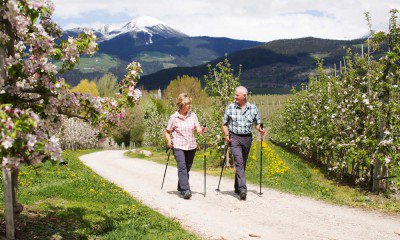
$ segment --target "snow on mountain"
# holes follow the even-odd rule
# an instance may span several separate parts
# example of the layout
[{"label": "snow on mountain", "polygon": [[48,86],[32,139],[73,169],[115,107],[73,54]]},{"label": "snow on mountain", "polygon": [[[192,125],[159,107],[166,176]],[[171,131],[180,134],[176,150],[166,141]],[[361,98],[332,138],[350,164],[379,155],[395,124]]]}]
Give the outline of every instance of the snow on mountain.
[{"label": "snow on mountain", "polygon": [[[387,23],[383,23],[381,22],[382,23],[377,24],[372,27],[372,29],[375,33],[378,32],[382,32],[380,31],[387,33],[389,32],[389,27]],[[357,37],[357,38],[361,39],[365,39],[371,37],[371,35],[370,31],[369,31],[365,33]]]},{"label": "snow on mountain", "polygon": [[97,30],[104,35],[108,35],[109,33],[109,26],[107,25],[102,26],[100,29]]},{"label": "snow on mountain", "polygon": [[162,25],[166,26],[166,24],[155,18],[148,16],[142,16],[132,20],[121,28],[121,30],[134,30],[141,31],[139,30],[146,31],[147,31],[147,29],[158,25]]},{"label": "snow on mountain", "polygon": [[[121,27],[121,28],[110,31],[110,27],[106,25],[98,29],[92,29],[99,38],[99,42],[112,39],[116,37],[127,33],[131,34],[133,38],[141,37],[145,39],[143,41],[147,45],[153,43],[152,37],[156,35],[160,36],[164,38],[182,37],[186,37],[187,35],[169,26],[157,19],[149,16],[141,16],[132,20]],[[84,28],[79,27],[72,29],[67,30],[64,32],[78,34],[82,32]]]}]

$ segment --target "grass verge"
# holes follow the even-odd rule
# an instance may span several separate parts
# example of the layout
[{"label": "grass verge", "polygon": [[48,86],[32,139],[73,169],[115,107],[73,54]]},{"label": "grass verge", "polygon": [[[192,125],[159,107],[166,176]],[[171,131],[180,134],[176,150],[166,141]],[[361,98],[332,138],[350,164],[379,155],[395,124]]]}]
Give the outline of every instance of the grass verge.
[{"label": "grass verge", "polygon": [[[147,207],[131,197],[127,192],[100,177],[78,160],[79,156],[93,151],[63,151],[63,157],[69,164],[65,166],[52,166],[50,162],[43,164],[36,170],[28,166],[20,167],[19,192],[19,201],[26,207],[21,215],[16,215],[16,239],[199,239],[199,237],[184,230],[179,222],[167,218]],[[0,214],[3,219],[4,205],[3,194],[0,196]],[[4,221],[0,230],[4,236]]]}]

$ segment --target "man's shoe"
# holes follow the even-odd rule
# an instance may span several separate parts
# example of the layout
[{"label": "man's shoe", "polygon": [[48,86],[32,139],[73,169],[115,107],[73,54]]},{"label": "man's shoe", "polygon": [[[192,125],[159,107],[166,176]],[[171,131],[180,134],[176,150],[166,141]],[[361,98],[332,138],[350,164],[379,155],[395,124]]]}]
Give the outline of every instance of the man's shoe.
[{"label": "man's shoe", "polygon": [[189,190],[185,190],[187,191],[183,191],[182,194],[184,199],[190,199],[192,195],[191,191]]},{"label": "man's shoe", "polygon": [[240,200],[246,200],[246,194],[247,196],[246,190],[241,190],[239,193]]},{"label": "man's shoe", "polygon": [[239,190],[237,189],[235,189],[234,192],[235,194],[239,194]]}]

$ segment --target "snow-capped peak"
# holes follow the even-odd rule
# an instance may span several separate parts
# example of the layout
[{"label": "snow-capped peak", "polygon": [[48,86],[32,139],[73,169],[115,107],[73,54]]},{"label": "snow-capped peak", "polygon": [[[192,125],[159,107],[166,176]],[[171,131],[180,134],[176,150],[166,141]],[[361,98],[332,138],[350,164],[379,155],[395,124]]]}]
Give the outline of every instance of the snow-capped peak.
[{"label": "snow-capped peak", "polygon": [[[116,37],[129,33],[133,38],[142,38],[142,42],[145,44],[152,44],[153,42],[152,38],[156,35],[165,38],[182,37],[186,37],[187,35],[179,31],[172,28],[165,24],[161,21],[153,17],[147,16],[140,16],[123,25],[123,27],[118,29],[111,29],[112,27],[105,25],[97,27],[97,29],[93,29],[97,36],[98,36],[99,42],[109,40]],[[77,28],[66,31],[79,33],[83,32],[83,28]]]},{"label": "snow-capped peak", "polygon": [[127,30],[134,30],[132,29],[139,30],[145,30],[146,28],[153,27],[159,25],[165,25],[164,23],[157,19],[153,17],[147,16],[141,16],[132,20],[124,26],[123,25],[122,29]]},{"label": "snow-capped peak", "polygon": [[101,26],[98,30],[99,32],[105,35],[107,35],[109,32],[110,27],[108,25],[105,25]]}]

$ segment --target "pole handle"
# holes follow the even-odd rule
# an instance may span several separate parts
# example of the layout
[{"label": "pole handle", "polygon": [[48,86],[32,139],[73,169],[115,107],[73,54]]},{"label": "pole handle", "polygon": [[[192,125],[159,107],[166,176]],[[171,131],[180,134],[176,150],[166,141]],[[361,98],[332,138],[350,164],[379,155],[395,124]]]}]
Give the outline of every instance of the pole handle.
[{"label": "pole handle", "polygon": [[[172,149],[171,148],[170,149],[168,145],[166,148],[166,151],[165,151],[167,154],[168,150]],[[171,145],[173,145],[173,141],[171,141]]]}]

